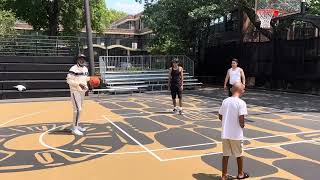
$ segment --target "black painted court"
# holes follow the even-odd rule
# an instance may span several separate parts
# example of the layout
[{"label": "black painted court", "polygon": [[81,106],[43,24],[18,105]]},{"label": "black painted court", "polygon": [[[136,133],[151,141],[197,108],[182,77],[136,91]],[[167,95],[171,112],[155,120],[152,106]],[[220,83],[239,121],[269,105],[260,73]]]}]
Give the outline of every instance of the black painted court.
[{"label": "black painted court", "polygon": [[[67,131],[72,118],[71,105],[68,98],[56,99],[40,99],[16,103],[9,101],[0,105],[3,110],[1,114],[3,118],[0,124],[0,179],[25,179],[29,177],[33,179],[60,179],[64,177],[74,178],[76,173],[79,179],[193,179],[201,180],[218,179],[221,173],[221,123],[218,119],[217,113],[222,101],[226,96],[226,92],[217,88],[205,88],[197,91],[185,91],[184,96],[184,115],[176,115],[172,114],[171,96],[166,92],[125,95],[104,95],[99,98],[92,94],[85,103],[82,119],[83,126],[89,128],[84,137],[75,137]],[[245,139],[244,143],[245,153],[245,170],[249,172],[253,179],[301,179],[314,180],[319,176],[320,158],[319,154],[320,150],[320,98],[316,96],[265,91],[261,91],[248,89],[243,99],[247,102],[249,113],[246,119]],[[236,164],[234,158],[230,159],[229,171],[230,175],[236,175]],[[19,108],[20,114],[16,112],[12,113],[12,107]]]}]

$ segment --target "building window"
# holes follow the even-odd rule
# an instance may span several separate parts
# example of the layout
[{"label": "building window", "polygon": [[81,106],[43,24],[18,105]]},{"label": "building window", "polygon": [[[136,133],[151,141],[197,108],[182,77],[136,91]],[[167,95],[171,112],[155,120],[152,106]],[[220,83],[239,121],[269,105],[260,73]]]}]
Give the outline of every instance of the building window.
[{"label": "building window", "polygon": [[223,16],[219,18],[219,23],[223,23],[224,21],[224,16]]},{"label": "building window", "polygon": [[238,11],[233,11],[231,17],[232,15],[232,20],[239,20],[239,15],[240,15]]},{"label": "building window", "polygon": [[144,28],[144,24],[142,20],[143,19],[139,19],[140,30],[143,30]]},{"label": "building window", "polygon": [[229,13],[227,15],[227,21],[231,21],[232,19],[232,15],[233,14]]},{"label": "building window", "polygon": [[219,19],[217,17],[214,21],[214,24],[218,24],[219,23]]},{"label": "building window", "polygon": [[134,42],[132,42],[132,49],[138,49],[138,43]]},{"label": "building window", "polygon": [[129,24],[129,29],[131,29],[131,30],[135,29],[135,23],[132,21],[130,21]]},{"label": "building window", "polygon": [[210,23],[210,26],[213,26],[215,23],[215,19],[212,19]]}]

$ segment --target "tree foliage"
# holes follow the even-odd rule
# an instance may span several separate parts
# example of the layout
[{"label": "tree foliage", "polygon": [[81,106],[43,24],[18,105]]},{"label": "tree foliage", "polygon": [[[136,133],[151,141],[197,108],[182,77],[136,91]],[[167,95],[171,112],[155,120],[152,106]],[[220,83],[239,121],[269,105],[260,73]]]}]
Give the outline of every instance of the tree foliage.
[{"label": "tree foliage", "polygon": [[106,19],[106,23],[108,26],[112,23],[128,15],[127,14],[127,13],[111,9],[108,9],[107,12]]},{"label": "tree foliage", "polygon": [[144,14],[146,21],[153,30],[155,34],[151,47],[153,52],[164,53],[185,53],[192,48],[197,51],[201,51],[201,47],[205,46],[210,32],[210,22],[214,19],[224,15],[235,5],[231,1],[225,0],[188,0],[190,1],[182,0],[162,0],[154,3],[147,3]]},{"label": "tree foliage", "polygon": [[3,36],[14,34],[15,34],[15,30],[14,28],[16,19],[13,13],[9,11],[1,11],[0,9],[0,37]]},{"label": "tree foliage", "polygon": [[[257,17],[254,7],[255,7],[255,0],[177,0],[161,0],[155,1],[149,0],[136,0],[145,3],[146,8],[145,15],[147,21],[152,29],[154,30],[155,38],[152,42],[152,49],[155,50],[158,48],[160,53],[165,51],[170,52],[177,50],[175,52],[188,51],[190,47],[198,49],[198,53],[204,45],[205,47],[208,40],[208,34],[210,34],[210,21],[225,15],[232,10],[237,9],[246,14],[255,29],[271,40],[276,36],[277,32],[287,28],[291,24],[293,20],[283,20],[278,24],[272,20],[271,24],[274,29],[270,30],[260,28],[260,22],[256,21]],[[320,15],[320,0],[307,0],[309,9],[308,13],[311,14]]]},{"label": "tree foliage", "polygon": [[[228,0],[188,0],[190,1],[182,0],[161,0],[153,3],[149,2],[146,5],[146,9],[144,13],[146,21],[155,32],[155,37],[152,43],[153,44],[152,48],[158,47],[163,51],[165,47],[171,48],[170,52],[175,51],[171,49],[176,49],[176,53],[184,53],[189,50],[189,48],[197,49],[197,51],[200,51],[201,47],[205,45],[210,32],[210,22],[214,19],[225,15],[229,11],[234,8],[236,3]],[[168,42],[171,45],[167,45]]]},{"label": "tree foliage", "polygon": [[111,9],[106,9],[105,1],[103,0],[94,0],[96,1],[91,1],[91,13],[93,14],[92,19],[92,28],[96,30],[98,32],[102,32],[113,22],[127,15],[126,13],[118,11]]},{"label": "tree foliage", "polygon": [[308,5],[308,12],[309,14],[320,15],[320,1],[318,0],[309,0],[307,1]]},{"label": "tree foliage", "polygon": [[[23,20],[32,25],[36,31],[42,30],[46,31],[48,35],[55,36],[59,34],[59,28],[63,27],[63,33],[67,35],[74,35],[80,32],[85,25],[83,7],[83,0],[2,0],[0,3],[0,8],[11,11],[15,14],[18,19]],[[92,19],[92,24],[93,30],[99,32],[103,32],[114,19],[112,18],[119,18],[125,14],[114,11],[107,10],[104,0],[90,0]],[[114,13],[114,15],[110,17],[109,15]]]}]

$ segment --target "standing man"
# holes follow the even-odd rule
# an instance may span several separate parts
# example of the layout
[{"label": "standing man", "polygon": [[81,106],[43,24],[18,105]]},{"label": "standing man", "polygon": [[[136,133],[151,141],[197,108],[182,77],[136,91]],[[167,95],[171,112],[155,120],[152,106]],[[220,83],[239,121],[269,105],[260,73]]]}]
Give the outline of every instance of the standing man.
[{"label": "standing man", "polygon": [[245,123],[244,116],[248,114],[247,109],[246,103],[240,98],[244,91],[244,85],[240,82],[236,82],[231,89],[232,93],[233,93],[232,97],[226,98],[223,102],[220,108],[219,113],[219,118],[222,122],[222,131],[221,136],[223,149],[222,170],[222,180],[229,179],[231,176],[227,174],[229,156],[233,155],[237,158],[238,172],[237,179],[244,179],[249,177],[248,173],[243,172],[243,128],[245,127]]},{"label": "standing man", "polygon": [[[242,82],[245,87],[246,81],[244,72],[242,68],[238,67],[239,61],[239,60],[234,58],[233,60],[232,58],[231,68],[227,71],[227,75],[226,75],[224,83],[224,89],[229,91],[229,97],[233,95],[232,94],[231,89],[233,85],[237,82]],[[227,86],[227,82],[229,81],[229,83]]]},{"label": "standing man", "polygon": [[73,105],[73,125],[72,130],[73,134],[77,135],[82,136],[85,129],[79,126],[80,115],[82,110],[83,101],[84,101],[85,94],[88,89],[87,83],[90,79],[87,67],[86,66],[85,55],[81,54],[77,58],[76,62],[77,64],[71,67],[67,76],[67,83],[69,84],[71,96],[71,100]]},{"label": "standing man", "polygon": [[[182,114],[182,100],[183,82],[184,78],[183,73],[184,70],[183,69],[180,65],[179,67],[179,63],[178,59],[173,59],[171,63],[171,67],[169,70],[169,74],[168,87],[171,92],[172,99],[174,108],[173,111],[176,114]],[[179,107],[176,106],[176,97],[178,94],[179,102]]]}]

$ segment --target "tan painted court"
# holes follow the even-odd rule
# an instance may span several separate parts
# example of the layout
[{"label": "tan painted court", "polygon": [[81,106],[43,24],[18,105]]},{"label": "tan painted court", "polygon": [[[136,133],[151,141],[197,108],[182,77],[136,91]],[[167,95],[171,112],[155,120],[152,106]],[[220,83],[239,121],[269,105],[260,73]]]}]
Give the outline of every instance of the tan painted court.
[{"label": "tan painted court", "polygon": [[[23,102],[3,101],[0,105],[0,180],[60,180],[65,179],[78,180],[202,180],[219,179],[221,174],[221,124],[218,119],[217,112],[225,95],[221,89],[204,89],[204,90],[185,92],[184,97],[184,115],[174,115],[171,111],[171,97],[165,93],[151,93],[127,95],[105,95],[98,97],[94,95],[90,95],[85,102],[81,122],[87,129],[84,136],[80,137],[72,135],[69,130],[72,119],[72,105],[68,98],[37,99],[23,100]],[[252,179],[288,179],[293,180],[304,179],[317,180],[320,175],[320,138],[319,97],[260,91],[248,91],[244,98],[248,105],[249,114],[246,119],[244,165],[245,171],[250,173]],[[229,174],[236,176],[236,160],[232,157],[229,163]]]}]

